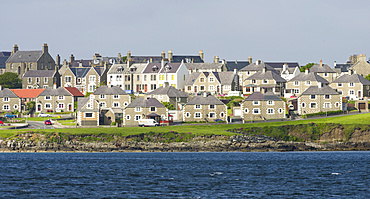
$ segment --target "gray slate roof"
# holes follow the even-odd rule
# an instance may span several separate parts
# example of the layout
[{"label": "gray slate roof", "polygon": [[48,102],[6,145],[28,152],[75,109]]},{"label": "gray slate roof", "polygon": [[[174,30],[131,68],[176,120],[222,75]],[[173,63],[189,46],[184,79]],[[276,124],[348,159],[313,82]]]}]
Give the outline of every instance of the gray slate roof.
[{"label": "gray slate roof", "polygon": [[219,100],[219,99],[212,95],[210,95],[206,97],[201,96],[197,96],[193,98],[190,100],[189,101],[186,105],[194,105],[198,104],[203,105],[224,105],[224,103]]},{"label": "gray slate roof", "polygon": [[7,63],[11,63],[28,62],[37,62],[43,53],[41,52],[43,51],[17,51],[17,52],[10,56],[6,62]]},{"label": "gray slate roof", "polygon": [[56,72],[57,71],[51,70],[30,70],[32,71],[27,71],[24,75],[23,77],[53,77]]},{"label": "gray slate roof", "polygon": [[145,68],[142,73],[159,73],[159,72],[162,68],[161,63],[149,63]]},{"label": "gray slate roof", "polygon": [[88,67],[81,68],[81,67],[79,68],[70,68],[70,69],[74,75],[78,78],[85,77],[88,72],[89,72],[90,68]]},{"label": "gray slate roof", "polygon": [[5,69],[6,67],[5,63],[8,58],[10,57],[11,53],[12,52],[6,52],[2,51],[1,53],[0,51],[0,69]]},{"label": "gray slate roof", "polygon": [[97,75],[102,76],[103,72],[104,74],[105,68],[103,67],[91,67],[99,74]]},{"label": "gray slate roof", "polygon": [[258,72],[252,75],[245,80],[250,80],[254,79],[259,80],[268,79],[272,79],[276,81],[277,82],[286,82],[286,80],[284,79],[278,74],[272,71],[267,71],[265,72],[262,71]]},{"label": "gray slate roof", "polygon": [[128,69],[127,64],[113,64],[109,70],[107,74],[123,74]]},{"label": "gray slate roof", "polygon": [[90,97],[79,97],[77,103],[77,111],[80,111],[84,105],[88,102],[89,98]]},{"label": "gray slate roof", "polygon": [[185,85],[193,85],[194,83],[201,73],[202,72],[194,72],[192,73],[188,76],[186,80]]},{"label": "gray slate roof", "polygon": [[127,93],[119,87],[117,86],[113,86],[111,87],[103,85],[104,86],[101,86],[95,90],[94,94],[97,95],[103,94],[108,95],[127,95]]},{"label": "gray slate roof", "polygon": [[188,94],[177,89],[171,86],[165,86],[167,87],[162,86],[149,93],[146,94],[149,95],[167,95],[169,97],[188,97]]},{"label": "gray slate roof", "polygon": [[226,61],[226,67],[228,71],[234,71],[235,68],[238,71],[247,66],[250,64],[249,61],[239,61],[235,60],[237,61]]},{"label": "gray slate roof", "polygon": [[82,60],[75,60],[70,63],[70,67],[79,67],[80,65],[80,63],[82,63],[82,67],[91,67],[90,63],[94,60],[84,60],[80,59]]},{"label": "gray slate roof", "polygon": [[196,56],[190,55],[173,55],[172,58],[173,58],[172,62],[177,63],[175,62],[179,63],[183,61],[189,63],[189,62],[198,63],[202,63],[204,62],[199,55],[194,55]]},{"label": "gray slate roof", "polygon": [[345,74],[341,76],[332,82],[333,83],[360,83],[364,85],[370,85],[370,81],[366,79],[362,76],[358,74],[353,74],[351,75]]},{"label": "gray slate roof", "polygon": [[131,65],[127,71],[127,73],[131,73],[131,72],[135,74],[141,74],[144,70],[148,64],[149,63],[135,63]]},{"label": "gray slate roof", "polygon": [[301,95],[339,95],[339,93],[338,93],[330,87],[329,86],[325,86],[320,88],[317,86],[310,86],[309,88],[304,91]]},{"label": "gray slate roof", "polygon": [[264,62],[265,64],[270,66],[276,69],[280,68],[282,69],[284,64],[287,64],[288,67],[286,68],[294,68],[299,67],[300,69],[299,63],[297,62]]},{"label": "gray slate roof", "polygon": [[270,71],[274,71],[272,72],[279,74],[279,71],[276,70],[272,67],[268,65],[263,62],[261,62],[261,63],[257,65],[256,63],[249,64],[249,65],[239,70],[242,71],[263,71],[263,68],[266,67],[266,70]]},{"label": "gray slate roof", "polygon": [[65,87],[60,87],[56,89],[54,89],[50,87],[48,88],[47,88],[42,92],[38,95],[41,96],[72,96],[72,94],[67,91],[67,90],[63,88]]},{"label": "gray slate roof", "polygon": [[157,108],[166,107],[156,99],[154,98],[137,98],[131,102],[126,108],[143,107],[159,107]]},{"label": "gray slate roof", "polygon": [[187,79],[185,85],[193,85],[196,80],[200,75],[202,73],[207,77],[212,73],[217,79],[221,84],[222,85],[231,85],[235,75],[234,72],[195,72],[194,72],[190,74]]},{"label": "gray slate roof", "polygon": [[176,73],[179,68],[181,64],[182,63],[167,63],[160,71],[160,73]]},{"label": "gray slate roof", "polygon": [[193,69],[193,70],[198,69],[196,70],[203,69],[219,69],[221,68],[223,64],[221,63],[184,63],[188,70]]},{"label": "gray slate roof", "polygon": [[329,82],[325,79],[316,73],[307,73],[309,74],[303,73],[298,74],[296,77],[295,77],[290,80],[290,82],[299,81],[315,81],[320,82],[325,84],[329,84]]},{"label": "gray slate roof", "polygon": [[315,64],[317,65],[313,65],[309,70],[310,72],[317,73],[336,73],[331,67],[325,64],[322,65],[322,66]]},{"label": "gray slate roof", "polygon": [[282,101],[282,99],[281,99],[276,95],[271,92],[264,93],[264,94],[260,92],[254,92],[246,98],[245,101],[271,101],[269,100],[276,101]]},{"label": "gray slate roof", "polygon": [[162,59],[162,57],[160,56],[131,56],[131,59],[133,59],[135,63],[146,63],[152,59],[152,63],[161,63]]},{"label": "gray slate roof", "polygon": [[19,98],[18,96],[9,89],[7,88],[2,88],[4,89],[0,90],[0,98],[6,97],[13,98]]}]

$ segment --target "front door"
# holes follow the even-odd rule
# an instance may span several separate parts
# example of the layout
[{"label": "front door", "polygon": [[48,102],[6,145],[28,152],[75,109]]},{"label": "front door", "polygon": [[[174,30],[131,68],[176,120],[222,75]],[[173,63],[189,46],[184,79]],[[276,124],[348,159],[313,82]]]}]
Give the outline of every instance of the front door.
[{"label": "front door", "polygon": [[42,105],[38,104],[37,109],[38,113],[39,112],[41,111],[41,106]]},{"label": "front door", "polygon": [[358,91],[358,97],[361,98],[361,91]]},{"label": "front door", "polygon": [[68,111],[72,111],[72,105],[70,103],[68,106]]},{"label": "front door", "polygon": [[147,92],[147,84],[145,84],[145,87],[144,92]]},{"label": "front door", "polygon": [[197,93],[197,86],[194,86],[194,92]]}]

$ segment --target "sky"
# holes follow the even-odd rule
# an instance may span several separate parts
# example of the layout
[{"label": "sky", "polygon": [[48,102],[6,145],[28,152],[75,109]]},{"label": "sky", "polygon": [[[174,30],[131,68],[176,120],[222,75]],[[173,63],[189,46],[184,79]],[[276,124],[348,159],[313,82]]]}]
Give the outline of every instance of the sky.
[{"label": "sky", "polygon": [[55,58],[58,53],[64,61],[72,54],[78,59],[91,59],[95,53],[105,56],[117,56],[120,52],[124,57],[129,50],[134,55],[160,56],[162,51],[172,50],[174,55],[197,55],[199,50],[203,50],[206,62],[212,62],[214,56],[219,56],[221,60],[247,60],[250,55],[253,60],[288,62],[296,61],[303,65],[310,62],[317,63],[321,60],[333,67],[333,62],[342,63],[347,61],[349,56],[353,54],[366,54],[370,57],[370,25],[366,23],[370,21],[370,1],[319,0],[301,1],[279,0],[264,1],[230,0],[123,0],[65,0],[61,1],[53,0],[0,0],[0,16],[2,20],[2,25],[0,31],[0,51],[11,51],[14,44],[18,44],[20,50],[41,50],[44,43],[48,44],[50,54]]}]

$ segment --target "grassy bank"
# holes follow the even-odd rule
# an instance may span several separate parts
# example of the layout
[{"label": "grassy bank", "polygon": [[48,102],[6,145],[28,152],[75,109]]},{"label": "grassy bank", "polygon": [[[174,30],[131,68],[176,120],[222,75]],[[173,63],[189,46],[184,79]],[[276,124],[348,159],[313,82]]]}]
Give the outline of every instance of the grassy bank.
[{"label": "grassy bank", "polygon": [[346,116],[342,116],[326,118],[293,121],[273,122],[258,123],[234,124],[206,125],[173,126],[153,127],[148,127],[144,128],[140,127],[109,128],[92,128],[52,129],[32,130],[28,129],[20,130],[0,130],[0,137],[9,137],[14,135],[18,133],[26,132],[30,132],[30,133],[42,131],[43,132],[60,132],[74,134],[78,135],[87,134],[91,134],[98,135],[103,133],[120,136],[126,136],[147,133],[151,131],[156,132],[164,132],[175,131],[181,133],[188,133],[190,132],[196,135],[224,135],[229,136],[234,134],[225,130],[242,128],[274,126],[291,125],[307,124],[312,122],[315,123],[326,123],[349,124],[355,125],[358,124],[370,124],[370,113],[365,113],[367,114],[362,114]]}]

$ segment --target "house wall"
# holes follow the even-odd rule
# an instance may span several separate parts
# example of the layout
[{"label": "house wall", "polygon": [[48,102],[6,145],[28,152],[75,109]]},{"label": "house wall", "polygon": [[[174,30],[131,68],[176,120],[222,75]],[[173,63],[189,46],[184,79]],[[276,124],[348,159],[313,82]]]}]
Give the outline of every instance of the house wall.
[{"label": "house wall", "polygon": [[[221,84],[213,74],[214,73],[210,73],[207,78],[204,74],[205,73],[201,73],[198,78],[194,81],[194,83],[191,88],[191,90],[190,91],[187,87],[185,91],[190,93],[194,93],[195,91],[194,87],[196,86],[197,88],[197,92],[206,92],[217,93],[221,93]],[[201,82],[202,77],[204,80],[204,82]],[[211,78],[213,78],[213,82],[210,81]],[[217,88],[219,87],[219,92],[217,92]],[[204,90],[201,89],[203,85],[204,89]]]},{"label": "house wall", "polygon": [[[200,106],[200,110],[195,108],[196,105],[185,105],[183,113],[183,121],[186,122],[199,122],[203,121],[204,122],[206,117],[208,122],[213,122],[217,119],[222,119],[220,120],[226,121],[227,119],[227,106],[225,105],[215,105],[215,108],[213,109],[210,108],[210,105],[204,105],[204,104]],[[211,114],[209,113],[215,113],[215,117],[211,118]],[[200,113],[200,117],[196,117],[196,113]]]},{"label": "house wall", "polygon": [[[88,97],[90,98],[86,104],[77,112],[77,123],[81,126],[99,126],[99,115],[100,117],[99,105],[97,101],[95,99],[95,95],[92,94]],[[92,115],[92,117],[86,117],[86,113],[91,113]],[[86,105],[90,104],[91,106],[89,107]]]},{"label": "house wall", "polygon": [[330,82],[334,81],[337,77],[337,74],[335,73],[327,73],[326,72],[327,76],[325,76],[325,73],[316,73],[325,79]]},{"label": "house wall", "polygon": [[[85,77],[86,79],[86,91],[89,92],[94,92],[96,90],[97,86],[99,86],[101,82],[99,74],[97,73],[93,67],[91,67],[91,68],[88,73],[87,73]],[[95,77],[96,78],[91,78],[91,77]]]},{"label": "house wall", "polygon": [[[61,80],[61,86],[64,87],[77,87],[76,81],[77,83],[77,81],[75,76],[69,68],[68,68],[61,77],[60,80],[61,78],[60,82]],[[66,77],[71,77],[71,82],[66,82]],[[78,84],[78,86],[81,86],[82,82],[81,80],[81,83]],[[83,94],[87,93],[84,90]],[[83,91],[81,90],[80,90],[81,92]]]},{"label": "house wall", "polygon": [[[73,112],[74,110],[74,100],[73,96],[64,96],[64,99],[59,99],[59,96],[50,96],[50,99],[46,99],[46,96],[38,96],[36,99],[36,112],[47,112],[47,110],[52,110],[53,112],[57,112],[57,110],[64,112]],[[64,108],[59,108],[59,104],[64,104]],[[46,108],[46,104],[50,104],[50,108]],[[70,104],[71,106],[71,110],[68,110],[69,106]],[[41,109],[39,109],[39,106],[41,106]]]},{"label": "house wall", "polygon": [[[243,120],[244,121],[267,120],[278,119],[282,119],[286,118],[286,105],[284,101],[275,101],[269,100],[273,103],[269,105],[269,101],[257,101],[260,103],[257,105],[253,104],[254,101],[245,101],[241,104],[241,108],[242,114],[241,116]],[[254,109],[258,109],[260,113],[254,113]],[[272,113],[268,113],[268,109],[272,109],[273,111]]]},{"label": "house wall", "polygon": [[[301,95],[298,99],[298,112],[300,115],[304,115],[314,113],[329,111],[333,111],[342,110],[342,99],[340,95],[328,95],[331,97],[328,99],[324,99],[325,95],[316,95],[316,99],[311,99],[311,95]],[[324,108],[324,104],[325,102],[330,103],[329,108]],[[316,103],[316,107],[315,108],[311,108],[310,104],[312,103]]]},{"label": "house wall", "polygon": [[355,74],[359,74],[365,77],[370,74],[370,64],[365,61],[361,61],[357,62],[354,66],[353,64],[352,68],[355,72]]},{"label": "house wall", "polygon": [[[104,95],[105,98],[101,98],[104,96],[100,95],[95,95],[96,101],[97,99],[100,105],[100,103],[104,103],[107,105],[103,107],[100,108],[124,108],[129,104],[131,103],[131,96],[129,95],[118,95],[118,98],[114,98],[114,95]],[[118,106],[114,106],[114,103],[118,103]]]},{"label": "house wall", "polygon": [[[365,86],[360,83],[354,83],[354,87],[353,85],[351,88],[350,83],[342,83],[342,87],[341,85],[340,87],[338,83],[332,83],[331,82],[330,87],[336,90],[341,96],[342,97],[348,97],[352,100],[357,100],[364,97],[368,97],[369,95],[369,86]],[[351,91],[353,91],[353,94],[351,94]]]},{"label": "house wall", "polygon": [[[12,112],[18,110],[16,111],[21,111],[21,99],[19,98],[8,98],[8,101],[4,101],[4,98],[0,98],[0,112]],[[5,109],[3,108],[7,108],[3,106],[8,105],[9,107],[9,109]]]},{"label": "house wall", "polygon": [[[307,89],[311,86],[318,86],[319,84],[319,82],[315,81],[310,81],[310,85],[309,83],[308,85],[306,81],[297,81],[298,82],[298,85],[295,85],[295,83],[296,81],[289,81],[286,84],[286,90],[290,90],[290,92],[286,92],[285,95],[286,98],[288,98],[294,94],[297,96],[301,94]],[[297,93],[293,93],[295,92],[291,89],[299,89],[299,92]]]},{"label": "house wall", "polygon": [[[153,113],[153,111],[150,111],[150,107],[141,107],[141,111],[138,112],[137,113],[135,108],[127,108],[124,110],[123,119],[124,125],[129,126],[138,126],[138,120],[135,119],[135,116],[141,116],[141,119],[146,119],[146,115]],[[155,114],[161,115],[162,119],[167,120],[168,118],[168,110],[164,107],[156,107],[156,111],[154,111]]]},{"label": "house wall", "polygon": [[[39,79],[39,83],[36,82],[37,78],[37,77],[23,77],[22,80],[22,89],[44,88],[53,87],[54,83],[56,83],[58,89],[59,86],[60,88],[60,77],[59,73],[56,73],[54,77],[38,77]],[[37,84],[39,85],[39,87],[35,87],[36,85]],[[47,82],[45,82],[45,78],[47,79]],[[28,80],[30,79],[31,81]]]}]

